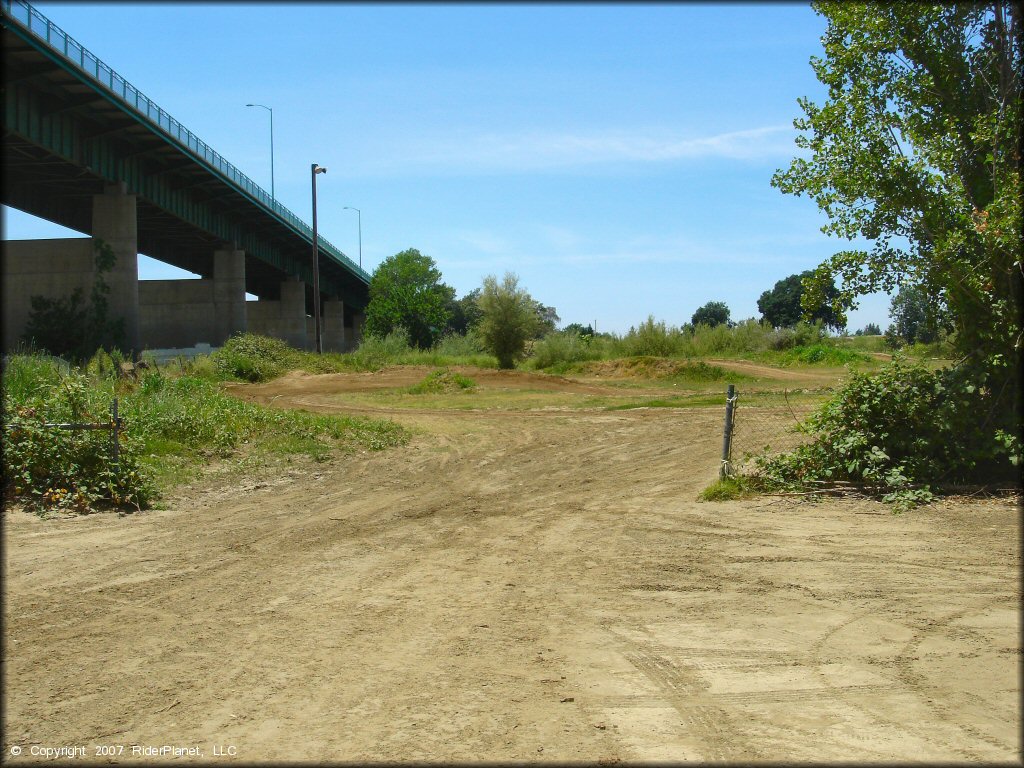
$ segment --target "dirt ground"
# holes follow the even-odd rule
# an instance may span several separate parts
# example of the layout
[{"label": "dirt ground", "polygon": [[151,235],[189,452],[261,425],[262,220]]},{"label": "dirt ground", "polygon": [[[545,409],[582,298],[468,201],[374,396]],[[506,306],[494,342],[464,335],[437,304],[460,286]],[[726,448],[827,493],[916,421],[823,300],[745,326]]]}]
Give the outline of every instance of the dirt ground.
[{"label": "dirt ground", "polygon": [[[214,480],[181,490],[159,511],[44,521],[17,510],[4,511],[4,762],[42,762],[48,749],[83,747],[86,760],[153,763],[168,760],[141,748],[196,749],[183,760],[232,761],[420,762],[863,761],[1021,761],[1020,515],[1014,499],[949,500],[899,516],[877,503],[849,500],[810,503],[778,498],[700,504],[695,497],[717,475],[722,416],[719,409],[405,410],[381,411],[415,430],[408,446],[297,467],[279,474]],[[403,368],[379,374],[296,376],[235,391],[256,401],[346,413],[345,393],[413,384],[424,372]],[[513,373],[476,373],[481,388],[547,387],[585,393],[603,384]]]}]

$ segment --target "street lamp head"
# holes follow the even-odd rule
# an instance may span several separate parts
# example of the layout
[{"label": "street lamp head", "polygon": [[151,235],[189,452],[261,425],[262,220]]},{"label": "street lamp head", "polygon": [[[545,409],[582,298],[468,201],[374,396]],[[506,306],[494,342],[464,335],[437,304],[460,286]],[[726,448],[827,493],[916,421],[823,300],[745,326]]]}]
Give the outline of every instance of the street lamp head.
[{"label": "street lamp head", "polygon": [[313,172],[316,173],[324,173],[328,172],[326,167],[321,167],[314,164]]}]

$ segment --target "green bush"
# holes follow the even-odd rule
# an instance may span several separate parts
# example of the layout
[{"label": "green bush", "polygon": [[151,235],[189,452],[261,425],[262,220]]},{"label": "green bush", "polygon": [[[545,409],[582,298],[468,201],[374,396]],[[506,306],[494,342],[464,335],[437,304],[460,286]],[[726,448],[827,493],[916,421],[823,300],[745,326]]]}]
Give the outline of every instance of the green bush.
[{"label": "green bush", "polygon": [[[3,460],[3,499],[21,501],[36,513],[55,508],[83,512],[105,506],[145,508],[157,494],[153,469],[166,470],[169,455],[187,462],[200,461],[212,454],[227,456],[247,442],[275,452],[304,452],[319,460],[337,448],[361,447],[376,450],[406,442],[408,433],[393,422],[266,408],[228,396],[209,377],[165,375],[159,368],[150,368],[139,379],[113,378],[98,357],[92,376],[58,359],[37,355],[13,355],[3,359],[3,421],[12,428],[5,434]],[[45,425],[72,422],[106,422],[109,418],[109,406],[115,394],[119,395],[119,411],[125,425],[121,433],[119,465],[114,469],[110,431],[59,430]]]},{"label": "green bush", "polygon": [[226,341],[224,346],[212,353],[211,358],[218,372],[224,377],[252,382],[264,382],[275,378],[299,363],[300,353],[281,340],[260,335],[244,333],[233,336]]},{"label": "green bush", "polygon": [[852,363],[871,361],[871,357],[865,353],[857,350],[844,347],[840,347],[833,344],[816,343],[806,346],[797,346],[783,353],[778,357],[777,362],[783,365],[797,363],[836,366],[840,366]]},{"label": "green bush", "polygon": [[412,351],[409,341],[408,333],[400,327],[383,336],[368,335],[364,336],[357,349],[348,355],[350,362],[357,370],[378,370],[406,355]]},{"label": "green bush", "polygon": [[654,316],[649,316],[643,323],[631,328],[622,341],[623,348],[626,356],[646,356],[667,357],[683,352],[686,334],[680,329],[668,327],[663,321],[655,321]]},{"label": "green bush", "polygon": [[1017,436],[998,428],[1001,418],[995,411],[997,399],[987,387],[985,374],[956,368],[933,371],[897,359],[874,375],[852,372],[849,382],[805,422],[814,440],[782,456],[758,458],[756,468],[770,487],[798,488],[837,481],[852,481],[902,506],[928,500],[937,485],[981,482],[1012,476],[1021,459],[1021,446]]},{"label": "green bush", "polygon": [[569,364],[602,359],[605,353],[602,344],[591,336],[585,336],[572,332],[562,332],[548,333],[533,345],[530,365],[535,369],[565,369]]},{"label": "green bush", "polygon": [[422,381],[407,390],[412,394],[429,394],[464,391],[474,389],[476,382],[470,378],[446,369],[439,369],[428,374]]},{"label": "green bush", "polygon": [[432,350],[436,353],[445,357],[458,358],[469,358],[486,354],[486,350],[482,340],[479,335],[474,329],[470,328],[465,334],[450,333],[442,337]]},{"label": "green bush", "polygon": [[54,423],[102,423],[110,420],[109,407],[114,394],[113,384],[95,387],[82,372],[45,358],[13,356],[6,361],[3,378],[5,435],[3,456],[4,496],[6,500],[21,499],[29,509],[39,512],[54,509],[83,512],[103,505],[142,508],[147,506],[156,493],[151,477],[141,466],[142,442],[132,424],[127,423],[120,436],[118,464],[114,466],[111,433],[106,430],[66,430],[45,426]]}]

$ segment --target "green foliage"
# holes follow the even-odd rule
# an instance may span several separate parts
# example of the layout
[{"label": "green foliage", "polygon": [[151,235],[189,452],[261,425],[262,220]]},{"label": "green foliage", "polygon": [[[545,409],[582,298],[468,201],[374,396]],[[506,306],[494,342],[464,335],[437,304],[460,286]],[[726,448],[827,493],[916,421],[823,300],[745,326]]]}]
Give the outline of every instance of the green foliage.
[{"label": "green foliage", "polygon": [[463,334],[452,333],[442,337],[433,349],[438,355],[454,358],[476,358],[486,353],[483,342],[475,328],[471,328]]},{"label": "green foliage", "polygon": [[602,359],[605,352],[602,344],[591,335],[581,335],[569,329],[564,331],[549,333],[533,346],[530,363],[533,368],[540,369],[566,368],[569,364]]},{"label": "green foliage", "polygon": [[624,353],[628,356],[639,356],[644,355],[665,357],[681,353],[684,349],[687,334],[681,329],[667,327],[664,321],[655,321],[654,316],[649,316],[644,322],[635,327],[631,327],[629,331],[623,340]]},{"label": "green foliage", "polygon": [[227,395],[209,380],[187,376],[145,384],[136,396],[126,401],[124,413],[136,423],[140,434],[146,440],[173,447],[175,451],[210,451],[222,456],[228,455],[242,444],[271,436],[288,436],[298,439],[315,441],[329,438],[372,449],[378,449],[403,442],[406,434],[401,427],[390,422],[315,414],[306,412],[266,408]]},{"label": "green foliage", "polygon": [[863,329],[858,331],[856,335],[877,336],[883,334],[880,328],[877,324],[871,323],[867,323]]},{"label": "green foliage", "polygon": [[109,318],[109,288],[103,276],[116,264],[116,256],[110,246],[97,237],[93,242],[95,275],[88,302],[86,302],[82,289],[78,288],[66,296],[51,298],[35,295],[30,297],[30,311],[23,336],[24,340],[38,349],[78,362],[84,362],[99,348],[110,350],[125,346],[124,321],[120,318],[113,320]]},{"label": "green foliage", "polygon": [[365,333],[382,338],[399,328],[405,328],[411,344],[421,349],[427,349],[447,330],[452,316],[451,304],[454,300],[454,289],[441,282],[441,275],[433,259],[414,249],[408,249],[384,260],[375,270],[370,283],[370,302],[366,311]]},{"label": "green foliage", "polygon": [[54,423],[106,423],[111,419],[109,408],[114,394],[111,384],[98,388],[91,386],[88,378],[79,370],[59,365],[49,359],[16,355],[6,360],[3,380],[5,436],[3,454],[4,500],[19,499],[31,510],[41,513],[50,510],[86,512],[103,505],[141,508],[147,506],[156,493],[150,475],[141,467],[142,442],[132,424],[127,423],[121,433],[118,464],[113,464],[112,432],[105,430],[66,430],[45,426]]},{"label": "green foliage", "polygon": [[881,290],[891,292],[904,282],[921,287],[930,300],[947,309],[958,351],[977,376],[991,376],[993,389],[1002,399],[1001,424],[1014,430],[1019,420],[1022,321],[1024,314],[1020,157],[1021,127],[1021,73],[1024,69],[1024,41],[1020,5],[1001,0],[978,4],[858,3],[817,3],[814,8],[827,19],[823,55],[810,63],[829,94],[822,106],[801,98],[804,115],[794,125],[804,133],[796,142],[806,153],[773,177],[773,184],[786,193],[810,196],[830,219],[823,231],[847,239],[866,238],[871,244],[870,250],[846,250],[834,255],[818,268],[803,298],[806,307],[822,300],[825,285],[837,275],[842,279],[839,302]]},{"label": "green foliage", "polygon": [[777,358],[777,362],[782,365],[790,365],[796,363],[831,366],[836,367],[858,362],[866,362],[871,360],[870,356],[858,350],[835,346],[834,344],[824,344],[820,342],[806,346],[797,346],[788,350]]},{"label": "green foliage", "polygon": [[1000,404],[987,378],[968,369],[955,368],[932,371],[897,359],[874,375],[851,373],[849,382],[805,422],[814,440],[788,454],[757,459],[758,470],[770,487],[803,488],[836,481],[853,481],[901,506],[928,500],[937,485],[981,481],[1011,476],[1021,459],[1021,446],[1015,435],[992,427]]},{"label": "green foliage", "polygon": [[514,367],[516,361],[523,357],[527,340],[533,338],[537,331],[538,319],[535,303],[526,290],[519,287],[517,275],[507,272],[500,284],[493,275],[485,278],[478,303],[482,313],[478,331],[487,349],[497,357],[500,368],[506,369]]},{"label": "green foliage", "polygon": [[812,269],[799,274],[795,274],[776,282],[772,290],[763,292],[756,304],[765,321],[778,328],[795,326],[803,320],[820,320],[823,324],[836,330],[842,329],[846,325],[845,313],[837,313],[832,304],[840,297],[834,283],[824,287],[824,302],[811,312],[807,313],[802,307],[801,300],[804,293],[804,280],[809,280],[813,275]]},{"label": "green foliage", "polygon": [[411,351],[408,334],[403,327],[399,326],[382,336],[370,335],[364,336],[357,349],[348,356],[358,370],[378,370],[390,363],[396,362]]},{"label": "green foliage", "polygon": [[265,336],[245,333],[233,336],[226,341],[224,345],[210,356],[216,369],[223,377],[251,382],[262,382],[274,379],[299,363],[299,352],[281,340]]},{"label": "green foliage", "polygon": [[471,291],[461,298],[457,300],[452,297],[448,303],[448,310],[450,314],[445,336],[456,336],[468,334],[478,323],[482,315],[481,311],[478,305],[478,299],[480,295],[480,288]]},{"label": "green foliage", "polygon": [[906,344],[922,343],[927,344],[936,342],[945,336],[949,329],[943,321],[944,308],[925,292],[924,287],[908,284],[901,286],[896,296],[892,299],[890,313],[893,323],[887,331],[886,338],[891,347],[898,348]]},{"label": "green foliage", "polygon": [[534,309],[537,315],[537,326],[534,334],[534,338],[539,339],[556,330],[560,319],[555,308],[546,306],[539,302],[534,301]]},{"label": "green foliage", "polygon": [[412,394],[431,394],[446,393],[472,390],[476,385],[475,380],[447,369],[438,369],[427,375],[422,381],[407,390]]},{"label": "green foliage", "polygon": [[716,301],[710,301],[696,310],[692,317],[691,322],[692,326],[703,325],[711,327],[730,324],[730,312],[727,306],[724,302]]},{"label": "green foliage", "polygon": [[595,333],[593,327],[589,324],[585,326],[579,323],[570,323],[562,330],[566,333],[570,333],[581,336],[594,337]]},{"label": "green foliage", "polygon": [[740,499],[755,493],[754,483],[750,478],[743,476],[729,476],[716,481],[702,491],[698,496],[698,501],[724,501]]},{"label": "green foliage", "polygon": [[[202,461],[211,455],[229,456],[244,445],[277,452],[303,452],[320,461],[337,449],[363,448],[376,450],[406,442],[409,433],[392,422],[266,408],[228,396],[210,378],[187,375],[171,377],[153,367],[136,380],[113,377],[97,355],[91,374],[51,357],[18,354],[5,358],[3,374],[4,422],[12,427],[5,436],[3,461],[4,499],[20,501],[36,512],[58,509],[85,512],[105,506],[145,508],[157,495],[154,470],[166,471],[168,463]],[[55,423],[107,421],[111,399],[118,393],[124,428],[121,433],[119,465],[114,469],[109,431],[59,430],[42,425]]]}]

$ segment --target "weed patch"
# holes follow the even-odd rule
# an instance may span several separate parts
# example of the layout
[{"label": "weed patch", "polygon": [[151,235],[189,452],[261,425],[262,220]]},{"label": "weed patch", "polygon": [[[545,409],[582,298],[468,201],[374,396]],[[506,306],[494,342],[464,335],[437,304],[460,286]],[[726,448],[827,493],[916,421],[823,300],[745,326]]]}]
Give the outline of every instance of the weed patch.
[{"label": "weed patch", "polygon": [[440,369],[430,373],[420,382],[406,390],[411,394],[434,394],[466,391],[474,389],[476,384],[474,380],[470,378],[446,369]]},{"label": "weed patch", "polygon": [[[242,449],[284,454],[300,453],[322,462],[339,450],[379,450],[408,441],[408,431],[389,421],[273,409],[238,400],[224,393],[216,382],[200,376],[169,376],[155,368],[138,381],[87,373],[51,357],[16,355],[4,360],[3,397],[5,423],[10,427],[3,442],[4,499],[20,501],[38,514],[55,509],[84,512],[105,506],[145,508],[158,496],[157,478],[164,487],[192,476],[192,468],[214,456],[227,457]],[[120,397],[120,414],[124,421],[117,468],[112,463],[109,431],[65,431],[44,426],[53,423],[104,421],[109,418],[108,409],[114,395]],[[268,347],[260,346],[246,353],[258,361]]]}]

